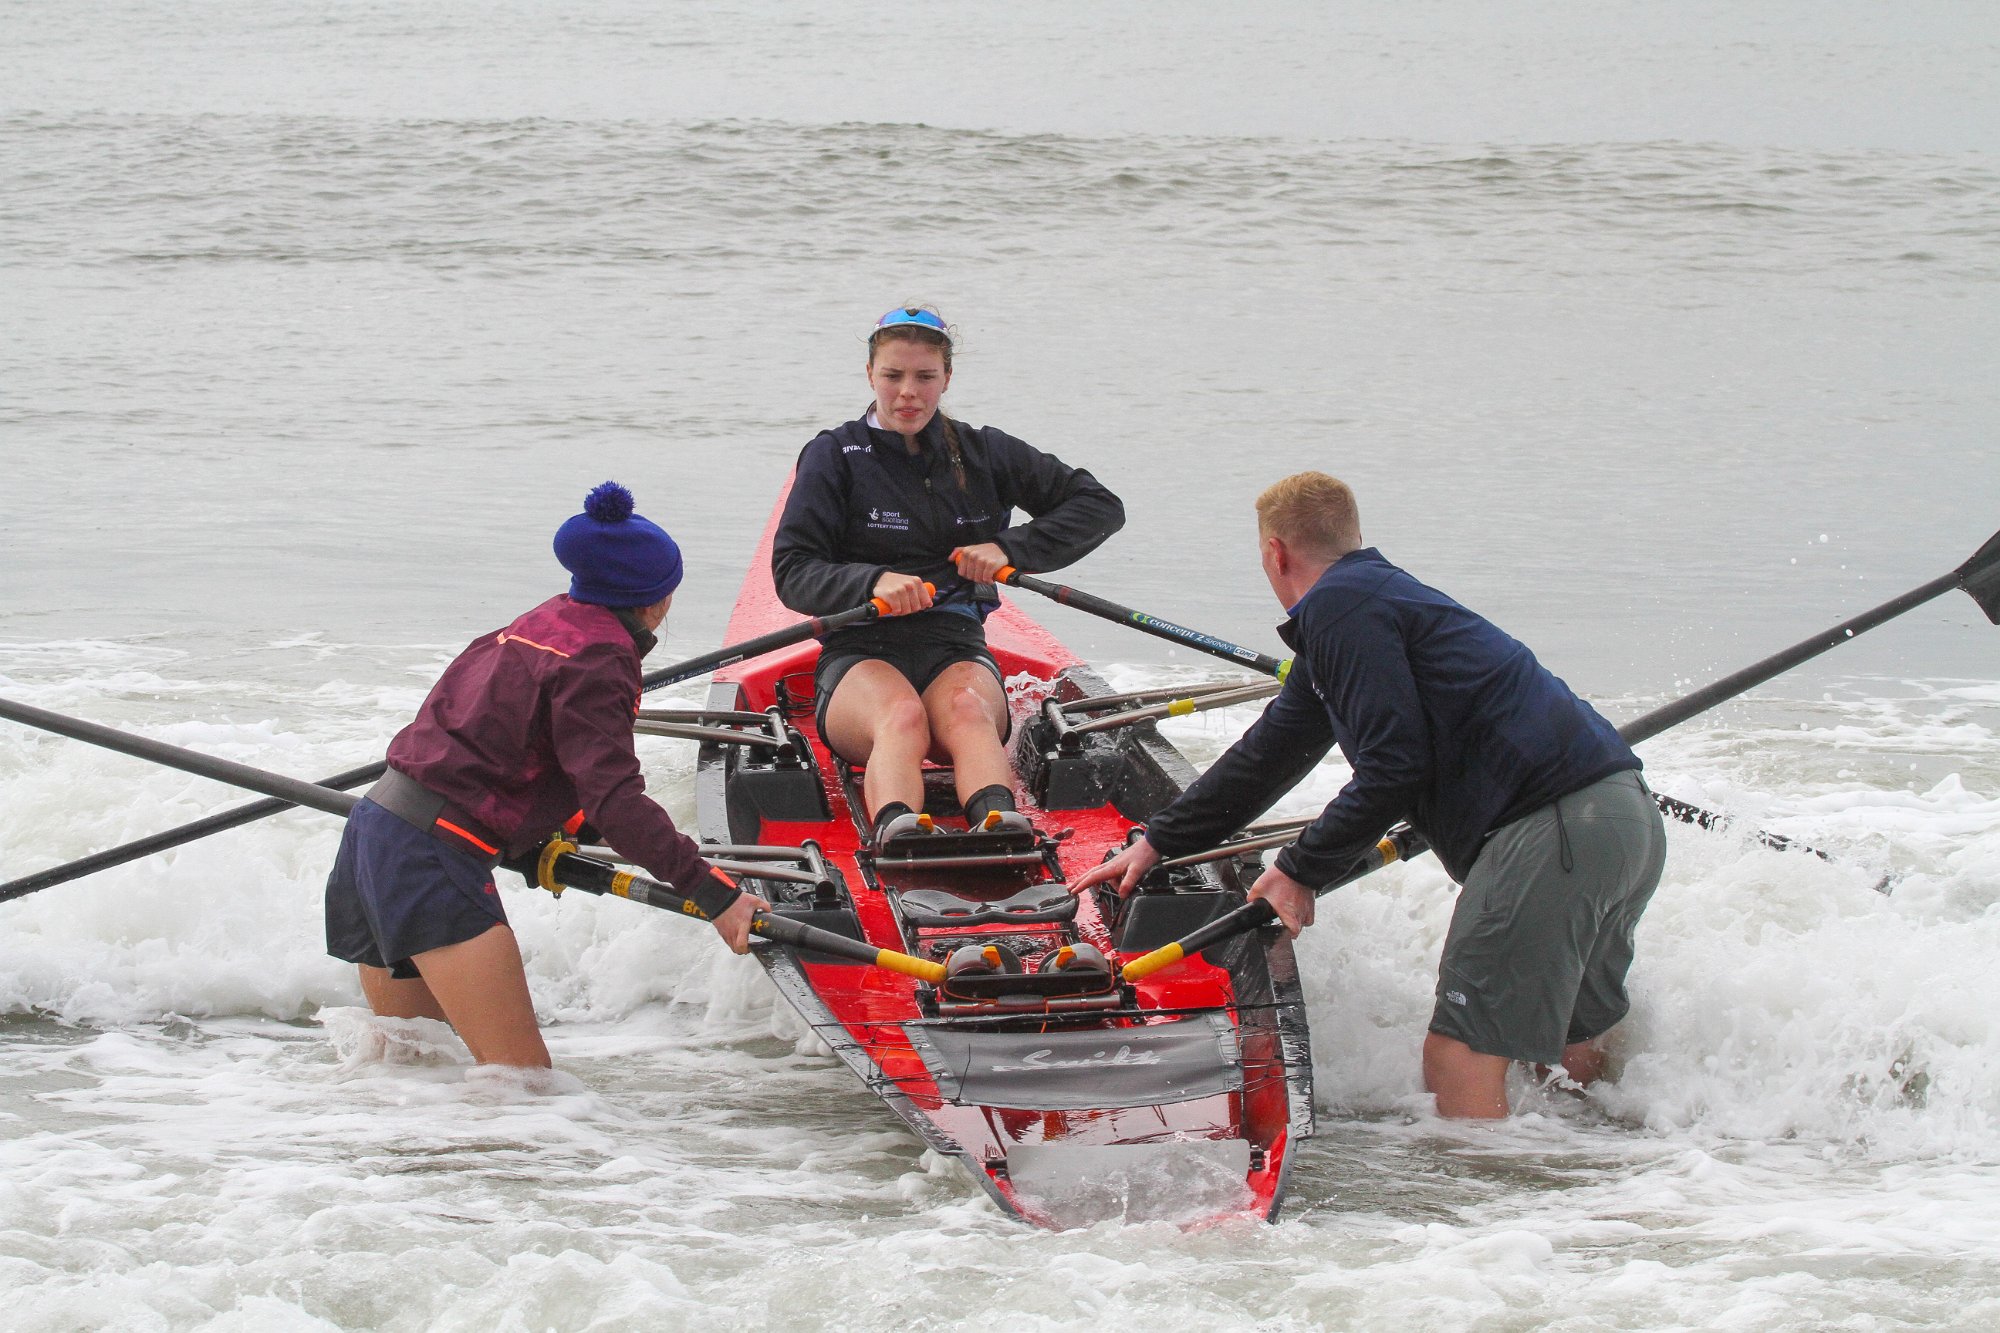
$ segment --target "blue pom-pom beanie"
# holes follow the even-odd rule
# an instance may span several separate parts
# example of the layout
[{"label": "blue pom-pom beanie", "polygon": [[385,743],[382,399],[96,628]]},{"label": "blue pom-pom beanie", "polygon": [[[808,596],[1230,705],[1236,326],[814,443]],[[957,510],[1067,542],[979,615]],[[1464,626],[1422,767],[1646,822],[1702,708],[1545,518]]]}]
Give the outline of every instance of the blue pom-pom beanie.
[{"label": "blue pom-pom beanie", "polygon": [[567,519],[555,535],[553,546],[558,560],[573,575],[569,594],[573,600],[614,607],[640,607],[655,604],[675,590],[683,579],[683,564],[680,549],[669,533],[636,513],[630,490],[610,480],[594,488],[586,498],[584,512]]}]

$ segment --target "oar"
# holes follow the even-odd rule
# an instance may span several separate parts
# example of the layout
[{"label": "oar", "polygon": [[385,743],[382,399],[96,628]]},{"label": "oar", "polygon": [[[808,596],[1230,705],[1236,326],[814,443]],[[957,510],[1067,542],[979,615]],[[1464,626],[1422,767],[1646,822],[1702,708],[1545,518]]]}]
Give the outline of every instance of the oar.
[{"label": "oar", "polygon": [[[1085,592],[1025,575],[1008,565],[995,574],[996,581],[1025,588],[1102,617],[1245,665],[1284,681],[1292,659],[1281,660],[1121,606]],[[1729,817],[1683,802],[1655,796],[1655,800],[1665,814],[1708,830],[1727,826]],[[1778,850],[1795,849],[1829,860],[1825,853],[1773,834],[1757,832],[1756,839]],[[1101,724],[1075,727],[1077,731],[1101,729]]]},{"label": "oar", "polygon": [[[270,796],[295,804],[346,817],[360,798],[344,792],[13,701],[0,699],[0,717]],[[530,881],[556,892],[558,884],[600,894],[607,893],[706,920],[700,908],[671,887],[577,853],[574,844],[551,841],[538,857],[507,864]],[[786,944],[843,957],[933,982],[943,979],[944,965],[871,945],[771,913],[759,912],[752,916],[751,932]]]},{"label": "oar", "polygon": [[10,700],[0,699],[0,717],[234,786],[266,794],[291,805],[300,805],[345,817],[360,798],[347,793],[123,731]]},{"label": "oar", "polygon": [[[642,677],[642,690],[647,691],[682,681],[815,637],[820,637],[847,626],[891,615],[889,604],[883,598],[873,598],[867,604],[824,617],[811,617],[781,629],[658,670]],[[935,586],[926,582],[925,589],[935,595]]]},{"label": "oar", "polygon": [[[250,823],[295,807],[294,801],[275,798],[254,802],[0,884],[0,902],[186,844],[221,831]],[[776,631],[662,668],[642,676],[641,689],[648,691],[684,681],[737,662],[889,613],[886,602],[878,598],[866,605],[825,617],[813,617]],[[379,761],[320,780],[319,786],[343,790],[370,783],[384,774],[386,763]]]},{"label": "oar", "polygon": [[994,581],[1036,592],[1063,604],[1152,635],[1250,668],[1283,680],[1289,669],[1289,659],[1281,660],[1180,625],[1061,584],[1052,583],[1024,573],[1009,565],[996,572]]},{"label": "oar", "polygon": [[[1626,743],[1635,745],[1743,693],[1804,662],[1957,587],[1969,593],[1992,624],[2000,624],[2000,532],[1996,534],[1959,567],[1904,594],[1631,721],[1617,730]],[[1276,919],[1267,901],[1255,899],[1181,939],[1127,962],[1121,972],[1131,982],[1168,966],[1187,955]],[[1399,859],[1408,859],[1429,850],[1429,843],[1412,829],[1403,827],[1393,831],[1344,875],[1316,890],[1320,895],[1363,877]]]},{"label": "oar", "polygon": [[[699,906],[670,887],[597,859],[577,854],[574,845],[552,840],[534,865],[509,865],[533,882],[558,894],[563,886],[601,895],[608,894],[705,920],[709,919]],[[749,928],[754,934],[796,947],[834,955],[933,983],[944,980],[945,965],[874,945],[769,912],[754,913]]]},{"label": "oar", "polygon": [[[244,825],[285,810],[297,808],[293,801],[267,798],[209,816],[130,842],[0,884],[0,903],[198,840],[208,835]],[[317,785],[342,791],[371,782],[382,775],[382,765],[376,762],[320,780]]]}]

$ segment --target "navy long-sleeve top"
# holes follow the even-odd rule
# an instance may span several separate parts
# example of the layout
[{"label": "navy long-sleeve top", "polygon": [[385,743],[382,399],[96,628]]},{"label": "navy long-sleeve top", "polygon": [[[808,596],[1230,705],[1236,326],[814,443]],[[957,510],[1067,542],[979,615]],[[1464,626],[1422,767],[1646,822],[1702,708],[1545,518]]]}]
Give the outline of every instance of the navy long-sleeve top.
[{"label": "navy long-sleeve top", "polygon": [[[936,585],[936,603],[986,611],[998,603],[991,587],[962,580],[949,557],[954,548],[991,541],[999,545],[1014,566],[1030,573],[1060,568],[1088,554],[1125,523],[1121,501],[1092,476],[995,428],[952,423],[965,470],[962,488],[949,455],[942,412],[918,435],[919,452],[911,455],[902,435],[855,420],[820,434],[802,449],[789,499],[772,544],[772,567],[777,596],[790,608],[809,615],[830,614],[867,603],[880,576],[889,570],[918,576]],[[1013,509],[1025,510],[1033,521],[1015,526]]]},{"label": "navy long-sleeve top", "polygon": [[1205,849],[1252,820],[1303,778],[1336,743],[1354,770],[1351,780],[1275,864],[1291,877],[1316,888],[1339,880],[1397,821],[1407,821],[1430,842],[1453,879],[1463,881],[1490,831],[1614,772],[1642,767],[1612,726],[1536,660],[1531,651],[1488,621],[1385,560],[1375,548],[1363,548],[1334,563],[1297,604],[1279,632],[1296,655],[1284,687],[1256,723],[1179,798],[1149,823],[1147,838],[1164,857]]}]

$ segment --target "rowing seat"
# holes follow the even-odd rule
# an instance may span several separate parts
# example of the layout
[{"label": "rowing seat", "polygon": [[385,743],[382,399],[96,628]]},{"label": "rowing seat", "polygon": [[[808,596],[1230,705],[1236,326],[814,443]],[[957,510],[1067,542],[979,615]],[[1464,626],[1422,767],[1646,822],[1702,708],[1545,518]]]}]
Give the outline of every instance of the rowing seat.
[{"label": "rowing seat", "polygon": [[1061,883],[1047,883],[1031,886],[1004,897],[983,900],[965,897],[946,889],[897,889],[890,893],[899,916],[907,926],[918,929],[936,929],[981,926],[1025,926],[1070,922],[1076,915],[1079,900]]}]

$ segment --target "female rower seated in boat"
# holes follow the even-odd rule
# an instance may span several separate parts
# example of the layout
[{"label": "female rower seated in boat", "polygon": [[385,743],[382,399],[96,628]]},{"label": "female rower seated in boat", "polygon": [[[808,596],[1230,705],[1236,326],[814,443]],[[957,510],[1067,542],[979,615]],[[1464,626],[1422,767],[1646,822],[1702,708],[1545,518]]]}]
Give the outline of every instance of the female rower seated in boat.
[{"label": "female rower seated in boat", "polygon": [[[771,554],[776,591],[787,607],[812,616],[837,612],[881,597],[893,617],[840,630],[826,638],[815,675],[819,732],[833,751],[865,769],[863,794],[877,845],[922,828],[924,758],[950,763],[969,829],[1026,824],[1014,811],[1012,772],[1004,748],[1010,720],[999,667],[985,645],[983,622],[1000,600],[990,580],[1006,565],[1034,573],[1064,567],[1089,553],[1124,524],[1123,503],[1093,477],[997,429],[952,421],[938,406],[952,378],[952,337],[939,313],[907,306],[884,314],[869,338],[866,374],[874,398],[862,417],[821,433],[804,448]],[[1015,506],[1034,518],[1012,526]]]}]

